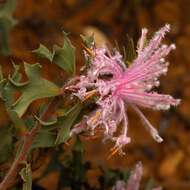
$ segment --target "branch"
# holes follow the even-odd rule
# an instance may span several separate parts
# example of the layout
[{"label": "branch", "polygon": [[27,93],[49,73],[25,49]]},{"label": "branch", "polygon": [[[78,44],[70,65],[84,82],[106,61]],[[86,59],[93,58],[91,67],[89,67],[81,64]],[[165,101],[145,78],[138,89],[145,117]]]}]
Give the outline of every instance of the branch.
[{"label": "branch", "polygon": [[[30,152],[30,149],[35,138],[38,133],[38,131],[40,127],[40,123],[38,121],[33,128],[30,133],[25,136],[24,137],[24,143],[21,151],[17,159],[15,159],[15,160],[9,171],[0,185],[0,190],[5,190],[13,183],[16,176],[20,168],[25,161],[26,161],[28,153]],[[57,106],[60,100],[60,96],[59,98],[58,96],[53,98],[46,110],[42,115],[40,119],[43,121],[45,121],[52,116],[53,112],[54,113]]]}]

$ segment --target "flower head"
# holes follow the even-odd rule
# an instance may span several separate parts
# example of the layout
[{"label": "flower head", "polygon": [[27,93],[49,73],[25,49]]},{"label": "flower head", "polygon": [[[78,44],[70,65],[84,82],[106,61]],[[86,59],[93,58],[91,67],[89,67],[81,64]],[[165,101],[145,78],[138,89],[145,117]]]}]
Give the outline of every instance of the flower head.
[{"label": "flower head", "polygon": [[[132,172],[127,182],[127,184],[125,181],[121,180],[116,181],[116,183],[112,188],[112,190],[139,190],[141,178],[142,178],[142,165],[140,161],[136,166],[134,170]],[[159,190],[163,189],[160,187],[156,187],[158,188],[154,188],[151,190]]]},{"label": "flower head", "polygon": [[[139,48],[137,50],[137,58],[127,68],[120,53],[116,49],[113,56],[108,50],[104,44],[104,48],[98,49],[95,47],[91,50],[92,54],[91,66],[86,75],[87,76],[81,75],[79,83],[74,87],[80,90],[74,94],[84,101],[95,93],[99,96],[96,102],[98,106],[97,110],[88,117],[85,122],[86,126],[83,125],[82,130],[88,129],[95,133],[97,127],[101,127],[104,131],[105,139],[110,139],[116,143],[114,147],[122,153],[121,148],[131,141],[127,135],[128,125],[128,120],[126,112],[129,106],[133,108],[147,127],[152,137],[158,142],[162,142],[163,140],[159,135],[157,130],[150,123],[139,109],[138,106],[149,108],[156,110],[168,110],[172,104],[174,107],[180,103],[180,99],[175,99],[169,95],[161,94],[151,91],[153,87],[159,86],[158,76],[166,73],[169,63],[164,60],[164,58],[171,50],[176,48],[174,44],[168,45],[161,45],[161,41],[164,37],[165,33],[169,31],[169,25],[166,25],[157,32],[147,46],[145,46],[147,29],[143,29],[139,44]],[[123,121],[123,129],[120,136],[114,137],[117,127]],[[77,124],[71,133],[71,135],[81,131]]]}]

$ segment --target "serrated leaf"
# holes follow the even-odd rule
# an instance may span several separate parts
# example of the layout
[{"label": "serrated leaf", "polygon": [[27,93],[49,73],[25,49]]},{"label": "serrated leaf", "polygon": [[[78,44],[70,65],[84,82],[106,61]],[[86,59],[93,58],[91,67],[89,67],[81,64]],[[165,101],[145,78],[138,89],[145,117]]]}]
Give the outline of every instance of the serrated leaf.
[{"label": "serrated leaf", "polygon": [[32,145],[32,149],[37,148],[44,148],[51,147],[55,146],[56,135],[54,133],[48,132],[43,132],[45,131],[41,132],[41,130],[36,137]]},{"label": "serrated leaf", "polygon": [[[28,78],[28,83],[24,85],[19,86],[18,83],[16,86],[15,83],[13,83],[12,84],[13,89],[18,91],[22,92],[22,94],[19,98],[12,106],[12,108],[18,115],[20,117],[24,114],[30,104],[31,103],[35,100],[42,98],[55,96],[59,94],[59,89],[56,85],[49,81],[41,77],[40,72],[40,68],[41,68],[40,64],[35,64],[31,65],[26,63],[24,65],[26,74]],[[12,82],[12,80],[9,81]]]},{"label": "serrated leaf", "polygon": [[21,87],[26,85],[30,82],[27,81],[27,82],[20,83],[15,81],[9,76],[8,78],[11,83],[15,86],[17,87]]},{"label": "serrated leaf", "polygon": [[14,69],[12,77],[11,77],[14,82],[19,82],[21,80],[22,76],[22,75],[23,74],[19,73],[20,65],[17,65],[13,62],[12,61],[13,69]]},{"label": "serrated leaf", "polygon": [[76,105],[71,108],[72,109],[69,114],[65,117],[59,119],[57,124],[57,128],[61,128],[60,129],[57,136],[55,144],[58,144],[66,142],[69,138],[70,130],[72,126],[77,118],[79,114],[82,109],[82,105],[81,103],[77,103]]},{"label": "serrated leaf", "polygon": [[13,110],[7,110],[7,112],[13,123],[14,123],[15,127],[19,128],[22,132],[26,134],[27,132],[28,131],[26,126],[23,120],[18,117],[17,113]]},{"label": "serrated leaf", "polygon": [[51,52],[48,48],[41,44],[40,44],[39,48],[35,50],[31,51],[34,52],[38,57],[43,58],[48,60],[48,61],[52,62],[54,54],[55,53],[51,53]]},{"label": "serrated leaf", "polygon": [[54,63],[66,71],[70,74],[74,75],[75,73],[75,49],[67,37],[66,33],[64,32],[63,31],[64,43],[63,47],[60,47],[56,45],[53,46],[53,52],[52,52],[47,48],[44,45],[40,44],[39,48],[35,50],[32,51],[37,54],[39,57],[44,58]]},{"label": "serrated leaf", "polygon": [[4,55],[10,55],[10,51],[8,47],[8,43],[7,41],[9,33],[11,29],[17,22],[18,21],[14,18],[13,17],[13,12],[16,7],[17,3],[17,0],[7,0],[5,3],[0,5],[0,35],[0,39],[2,50],[1,50]]},{"label": "serrated leaf", "polygon": [[30,164],[27,164],[26,162],[26,166],[27,167],[23,168],[22,169],[19,173],[23,181],[23,186],[22,190],[32,190],[32,173]]},{"label": "serrated leaf", "polygon": [[53,46],[53,50],[55,53],[53,59],[53,63],[57,64],[60,67],[69,73],[73,75],[75,74],[75,49],[72,45],[67,36],[65,32],[63,32],[64,39],[64,43],[63,47],[60,47],[56,45]]},{"label": "serrated leaf", "polygon": [[57,118],[55,117],[50,118],[48,121],[43,121],[39,118],[36,116],[35,117],[39,122],[41,125],[46,126],[54,125],[57,121]]},{"label": "serrated leaf", "polygon": [[[4,79],[0,81],[0,99],[1,97],[4,101],[4,104],[7,112],[9,116],[15,127],[20,129],[24,134],[26,134],[28,130],[24,122],[18,115],[15,111],[10,109],[12,104],[13,104],[14,100],[14,89],[9,80],[8,81]],[[21,74],[17,71],[19,71],[19,66],[13,63],[13,65],[14,71],[11,79],[9,75],[9,77],[14,84],[16,85],[20,80],[21,78]],[[3,77],[2,74],[2,72],[0,72],[1,78]],[[21,86],[25,86],[23,85],[18,85]]]},{"label": "serrated leaf", "polygon": [[87,48],[91,49],[94,44],[94,39],[93,35],[89,36],[80,35],[85,44]]},{"label": "serrated leaf", "polygon": [[53,125],[47,125],[43,127],[41,127],[39,131],[42,132],[50,132],[58,128],[57,122]]},{"label": "serrated leaf", "polygon": [[[4,102],[6,109],[7,109],[11,108],[10,107],[14,102],[14,90],[13,85],[11,85],[10,81],[7,81],[7,82],[3,90],[3,97],[7,100]],[[18,65],[14,65],[16,64],[12,63],[13,65],[13,70],[14,68],[13,74],[11,78],[14,82],[19,82],[22,76],[19,72],[19,71],[20,66]]]}]

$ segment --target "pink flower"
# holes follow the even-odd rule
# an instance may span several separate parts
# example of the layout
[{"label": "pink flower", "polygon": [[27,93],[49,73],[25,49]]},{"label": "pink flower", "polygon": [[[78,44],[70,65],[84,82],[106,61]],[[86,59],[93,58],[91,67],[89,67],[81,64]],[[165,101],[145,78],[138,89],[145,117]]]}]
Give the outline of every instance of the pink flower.
[{"label": "pink flower", "polygon": [[[116,181],[115,187],[114,185],[112,188],[112,190],[139,190],[141,178],[142,178],[142,165],[140,161],[136,166],[134,171],[132,171],[132,172],[127,182],[127,183],[124,181],[120,180]],[[151,190],[159,190],[163,189],[160,187],[156,187],[158,188],[154,188]]]},{"label": "pink flower", "polygon": [[[169,63],[164,60],[164,58],[171,50],[176,48],[174,44],[168,45],[160,45],[161,41],[165,34],[165,33],[169,31],[169,25],[166,25],[158,31],[146,47],[145,46],[147,29],[142,29],[142,34],[137,52],[138,56],[137,57],[128,68],[126,66],[120,53],[115,50],[115,54],[112,56],[105,46],[101,49],[93,48],[92,53],[91,67],[87,72],[87,76],[80,76],[80,82],[74,87],[79,89],[78,93],[74,93],[83,101],[85,100],[95,93],[96,93],[99,99],[95,102],[98,106],[97,110],[84,120],[85,125],[79,128],[80,124],[75,126],[72,132],[71,130],[71,135],[86,129],[91,130],[93,135],[95,133],[97,127],[101,127],[104,131],[105,139],[110,139],[115,142],[114,150],[116,148],[121,153],[123,153],[121,148],[130,142],[130,137],[127,136],[128,124],[128,120],[126,112],[129,106],[134,109],[149,131],[152,137],[158,142],[162,142],[163,140],[159,135],[157,130],[150,123],[139,109],[138,106],[149,108],[156,110],[168,110],[172,104],[174,107],[180,103],[180,99],[175,99],[169,95],[161,94],[151,91],[153,87],[159,86],[158,76],[166,73]],[[123,121],[123,129],[120,136],[116,137],[114,135],[117,129],[117,126]]]}]

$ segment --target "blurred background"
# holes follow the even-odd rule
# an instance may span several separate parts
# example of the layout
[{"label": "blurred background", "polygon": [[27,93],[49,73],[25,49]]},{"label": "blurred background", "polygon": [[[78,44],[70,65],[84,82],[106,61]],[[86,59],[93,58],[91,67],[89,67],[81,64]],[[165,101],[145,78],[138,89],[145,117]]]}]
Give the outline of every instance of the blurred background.
[{"label": "blurred background", "polygon": [[[6,56],[0,53],[0,64],[3,68],[4,74],[8,75],[10,71],[12,61],[20,65],[23,61],[30,63],[40,62],[44,68],[42,75],[61,86],[67,77],[69,76],[53,64],[38,59],[30,52],[38,47],[40,42],[51,49],[53,44],[63,44],[62,30],[67,32],[72,43],[76,48],[76,58],[78,73],[81,65],[84,65],[83,48],[80,34],[89,35],[93,33],[97,44],[101,46],[102,42],[106,42],[114,47],[114,41],[117,40],[120,46],[127,46],[127,41],[126,34],[133,38],[135,46],[141,34],[141,29],[145,27],[149,30],[148,35],[150,39],[154,32],[167,23],[171,24],[171,30],[163,41],[168,44],[175,43],[177,48],[167,58],[170,62],[169,70],[167,76],[161,76],[161,85],[158,89],[159,92],[169,94],[176,98],[182,99],[181,105],[166,112],[147,110],[143,110],[144,113],[154,126],[157,127],[161,135],[165,139],[163,143],[159,144],[154,141],[146,130],[138,117],[133,111],[129,109],[129,135],[132,139],[132,143],[126,146],[126,156],[115,155],[107,161],[107,157],[113,144],[109,143],[102,144],[101,139],[94,139],[82,138],[85,145],[85,160],[89,160],[93,162],[93,169],[88,172],[89,181],[91,185],[96,185],[99,173],[98,163],[100,163],[106,168],[123,168],[130,169],[134,167],[137,162],[141,160],[143,164],[143,179],[142,184],[151,177],[166,190],[190,190],[190,81],[190,1],[188,0],[18,0],[14,15],[17,22],[11,30],[8,37],[8,45],[11,52],[11,56]],[[36,182],[47,190],[56,189],[58,173],[52,173]],[[3,108],[0,107],[1,122],[6,123],[7,119],[4,114]],[[34,112],[38,106],[38,101],[30,107],[31,112]],[[0,4],[6,2],[6,0],[1,0]],[[33,178],[39,174],[34,172]],[[43,162],[47,163],[48,157]]]}]

